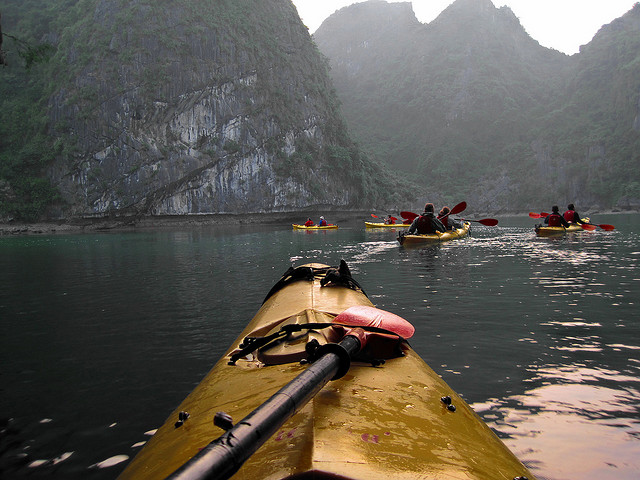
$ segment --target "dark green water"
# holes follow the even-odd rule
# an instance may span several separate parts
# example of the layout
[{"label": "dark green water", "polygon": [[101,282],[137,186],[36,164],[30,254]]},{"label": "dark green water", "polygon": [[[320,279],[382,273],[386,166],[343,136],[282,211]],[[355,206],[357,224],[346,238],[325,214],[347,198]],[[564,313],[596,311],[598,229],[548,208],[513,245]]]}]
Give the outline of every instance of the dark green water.
[{"label": "dark green water", "polygon": [[0,238],[0,478],[115,478],[127,463],[118,460],[135,455],[148,432],[158,427],[211,367],[256,312],[267,292],[289,266],[314,261],[337,265],[342,257],[376,306],[401,315],[417,327],[412,346],[498,432],[505,442],[541,479],[637,479],[640,471],[640,215],[601,215],[595,220],[616,225],[616,231],[573,234],[559,239],[536,239],[530,218],[501,218],[499,228],[476,226],[470,238],[433,247],[404,249],[397,244],[394,231],[365,230],[360,222],[344,223],[338,231],[293,232],[289,225],[262,227],[225,227],[130,233]]}]

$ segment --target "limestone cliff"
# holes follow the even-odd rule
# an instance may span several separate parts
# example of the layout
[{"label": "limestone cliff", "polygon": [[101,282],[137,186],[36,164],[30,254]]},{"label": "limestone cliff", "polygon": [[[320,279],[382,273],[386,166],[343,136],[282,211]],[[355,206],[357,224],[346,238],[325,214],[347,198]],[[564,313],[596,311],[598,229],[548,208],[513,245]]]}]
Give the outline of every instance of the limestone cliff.
[{"label": "limestone cliff", "polygon": [[68,23],[58,34],[55,78],[60,86],[49,99],[49,119],[53,136],[67,143],[64,151],[48,169],[48,174],[65,199],[56,214],[63,217],[110,214],[190,214],[286,211],[321,205],[349,207],[376,200],[384,192],[374,177],[379,168],[371,164],[349,140],[325,64],[290,0],[221,0],[202,2],[155,0],[84,0],[63,13]]}]

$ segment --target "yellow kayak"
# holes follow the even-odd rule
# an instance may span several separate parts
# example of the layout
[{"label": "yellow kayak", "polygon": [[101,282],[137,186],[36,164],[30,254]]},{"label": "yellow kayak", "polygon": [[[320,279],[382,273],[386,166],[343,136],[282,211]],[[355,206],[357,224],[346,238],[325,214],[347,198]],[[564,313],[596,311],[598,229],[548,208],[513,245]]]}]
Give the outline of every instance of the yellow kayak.
[{"label": "yellow kayak", "polygon": [[[563,235],[567,233],[571,233],[580,232],[584,231],[580,224],[575,224],[573,223],[568,226],[570,227],[558,226],[558,227],[542,225],[536,225],[535,228],[536,235],[542,237],[554,236],[559,235]],[[582,220],[587,223],[591,220],[588,218],[583,218]]]},{"label": "yellow kayak", "polygon": [[438,232],[431,234],[411,234],[399,235],[398,240],[400,244],[404,246],[417,245],[421,245],[448,241],[465,237],[469,234],[470,222],[464,222],[461,228],[450,230],[443,232]]},{"label": "yellow kayak", "polygon": [[332,224],[324,226],[312,225],[314,226],[308,226],[297,224],[292,224],[294,230],[321,230],[338,229],[338,225]]},{"label": "yellow kayak", "polygon": [[[347,272],[318,264],[308,264],[288,271],[269,293],[256,315],[226,353],[124,470],[119,479],[163,479],[179,470],[172,478],[204,478],[202,467],[228,469],[228,475],[214,474],[211,478],[290,480],[295,478],[380,480],[399,479],[514,480],[535,478],[481,419],[411,348],[405,339],[411,336],[414,328],[400,317],[374,308],[365,293]],[[261,404],[278,399],[281,387],[297,389],[297,380],[330,357],[341,357],[339,369],[327,373],[334,378],[291,413],[282,425],[260,430],[251,412],[259,412]],[[238,446],[243,433],[254,428],[251,434],[260,439],[261,447],[246,459],[228,467],[228,452]],[[368,339],[350,363],[335,352],[344,342],[358,335]],[[212,422],[217,412],[226,412],[233,420],[219,414],[216,424],[228,429],[226,433]],[[309,365],[300,361],[327,351]],[[390,317],[400,321],[391,327]],[[286,385],[296,377],[293,387]]]},{"label": "yellow kayak", "polygon": [[389,224],[374,222],[369,222],[365,221],[365,224],[366,228],[407,228],[411,225],[409,224],[398,223],[394,224]]}]

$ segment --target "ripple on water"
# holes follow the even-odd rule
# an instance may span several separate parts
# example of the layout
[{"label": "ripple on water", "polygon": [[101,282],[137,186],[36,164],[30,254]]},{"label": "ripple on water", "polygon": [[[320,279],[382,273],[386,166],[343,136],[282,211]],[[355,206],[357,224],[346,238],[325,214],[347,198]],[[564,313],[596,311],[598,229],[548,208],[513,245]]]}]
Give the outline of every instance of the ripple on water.
[{"label": "ripple on water", "polygon": [[[611,370],[581,367],[567,368],[548,366],[537,371],[536,384],[544,384],[521,394],[471,405],[492,428],[496,429],[505,442],[521,460],[530,465],[532,471],[542,476],[544,472],[552,478],[574,478],[584,480],[599,480],[603,478],[635,478],[640,468],[640,429],[637,403],[639,378]],[[627,387],[621,390],[612,385],[621,383]],[[613,387],[603,386],[608,381]]]}]

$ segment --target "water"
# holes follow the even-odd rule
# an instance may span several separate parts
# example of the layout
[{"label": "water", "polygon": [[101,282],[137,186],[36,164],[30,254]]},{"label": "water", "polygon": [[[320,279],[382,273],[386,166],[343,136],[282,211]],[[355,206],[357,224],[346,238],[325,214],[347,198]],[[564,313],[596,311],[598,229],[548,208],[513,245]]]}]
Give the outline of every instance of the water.
[{"label": "water", "polygon": [[476,225],[470,238],[432,247],[404,249],[397,244],[394,231],[364,230],[360,221],[345,222],[338,231],[310,232],[291,231],[290,226],[190,228],[169,231],[0,238],[0,478],[114,479],[141,445],[200,380],[256,312],[270,287],[290,265],[316,261],[336,265],[343,257],[375,305],[403,316],[417,327],[411,346],[463,396],[540,479],[636,479],[640,474],[640,333],[638,306],[640,299],[640,215],[601,215],[597,221],[617,225],[615,232],[585,232],[557,239],[536,239],[530,218],[502,218],[498,228]]}]

